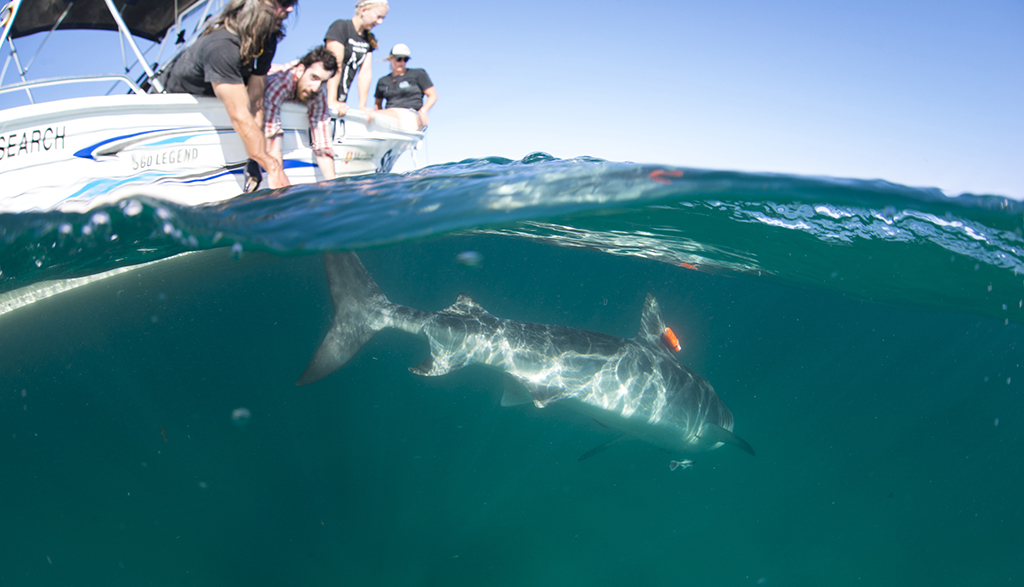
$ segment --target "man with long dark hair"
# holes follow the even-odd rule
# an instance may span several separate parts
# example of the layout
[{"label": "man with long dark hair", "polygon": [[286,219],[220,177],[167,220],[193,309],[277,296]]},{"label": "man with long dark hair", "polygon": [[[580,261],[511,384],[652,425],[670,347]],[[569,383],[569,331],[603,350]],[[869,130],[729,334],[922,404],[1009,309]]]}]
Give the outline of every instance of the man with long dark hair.
[{"label": "man with long dark hair", "polygon": [[[230,0],[221,14],[208,25],[197,41],[182,54],[170,68],[165,83],[168,92],[215,96],[220,99],[244,145],[249,158],[267,171],[269,187],[274,188],[290,185],[280,162],[266,152],[263,134],[263,109],[266,80],[279,40],[284,36],[282,25],[298,0]],[[245,187],[247,192],[258,185],[258,180]]]}]

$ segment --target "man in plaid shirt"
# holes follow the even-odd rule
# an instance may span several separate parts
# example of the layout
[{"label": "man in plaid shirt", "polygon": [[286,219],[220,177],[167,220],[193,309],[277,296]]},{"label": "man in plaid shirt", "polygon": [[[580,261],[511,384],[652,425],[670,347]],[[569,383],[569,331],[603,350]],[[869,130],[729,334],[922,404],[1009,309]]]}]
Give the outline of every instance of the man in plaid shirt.
[{"label": "man in plaid shirt", "polygon": [[337,61],[333,54],[322,45],[311,51],[300,60],[283,65],[273,65],[267,78],[264,102],[264,128],[268,154],[282,162],[282,142],[283,134],[281,120],[282,105],[287,100],[300,102],[307,105],[310,125],[312,146],[318,165],[325,180],[335,179],[335,172],[333,152],[330,147],[330,114],[327,104],[327,93],[323,86],[337,71]]}]

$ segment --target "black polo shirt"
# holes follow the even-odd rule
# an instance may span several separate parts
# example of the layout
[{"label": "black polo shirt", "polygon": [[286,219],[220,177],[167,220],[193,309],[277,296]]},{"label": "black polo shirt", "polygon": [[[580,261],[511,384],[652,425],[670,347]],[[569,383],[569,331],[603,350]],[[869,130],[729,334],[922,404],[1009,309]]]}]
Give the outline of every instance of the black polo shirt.
[{"label": "black polo shirt", "polygon": [[387,75],[378,80],[374,99],[383,97],[386,101],[384,105],[385,108],[407,108],[419,111],[423,104],[423,97],[425,90],[432,88],[433,84],[425,70],[409,68],[402,76]]}]

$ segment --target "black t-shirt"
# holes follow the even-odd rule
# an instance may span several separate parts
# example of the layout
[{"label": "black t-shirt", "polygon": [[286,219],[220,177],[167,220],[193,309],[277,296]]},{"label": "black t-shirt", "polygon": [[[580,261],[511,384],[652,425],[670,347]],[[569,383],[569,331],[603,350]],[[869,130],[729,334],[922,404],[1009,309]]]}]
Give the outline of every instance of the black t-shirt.
[{"label": "black t-shirt", "polygon": [[331,40],[341,43],[345,48],[345,56],[343,62],[338,63],[341,74],[338,89],[338,101],[344,102],[348,94],[357,71],[371,52],[368,31],[361,35],[357,34],[356,29],[351,20],[338,20],[331,24],[324,38],[325,42]]},{"label": "black t-shirt", "polygon": [[246,84],[251,75],[267,75],[276,51],[277,39],[276,34],[266,40],[262,52],[256,59],[243,64],[240,57],[240,40],[235,34],[222,27],[203,35],[176,60],[169,70],[165,85],[168,92],[211,96],[215,95],[211,83]]},{"label": "black t-shirt", "polygon": [[428,75],[423,69],[408,68],[402,76],[387,75],[379,79],[376,87],[375,98],[382,98],[386,99],[384,106],[388,108],[407,108],[418,110],[423,106],[423,93],[433,85]]}]

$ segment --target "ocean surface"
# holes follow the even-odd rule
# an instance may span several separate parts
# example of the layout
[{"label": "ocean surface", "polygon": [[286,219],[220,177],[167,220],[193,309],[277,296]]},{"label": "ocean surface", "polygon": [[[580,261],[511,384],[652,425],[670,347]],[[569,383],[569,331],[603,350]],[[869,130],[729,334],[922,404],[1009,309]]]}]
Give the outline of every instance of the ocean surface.
[{"label": "ocean surface", "polygon": [[[49,213],[0,216],[0,586],[22,586],[615,585],[807,586],[1012,585],[1024,582],[1024,237],[1024,203],[995,196],[961,196],[873,181],[702,170],[533,155],[521,161],[490,158],[259,193],[191,210],[137,197],[84,215]],[[420,377],[407,370],[430,356],[425,340],[384,330],[339,371],[310,386],[295,386],[332,319],[321,252],[355,250],[391,301],[425,310],[443,310],[465,291],[496,317],[584,328],[629,338],[637,332],[644,296],[652,292],[683,346],[678,359],[710,382],[735,417],[735,432],[756,448],[756,458],[730,446],[692,455],[672,455],[639,441],[621,442],[582,462],[579,457],[617,434],[563,407],[500,407],[501,377],[474,365],[440,377]],[[670,459],[691,457],[692,468],[669,470]]]}]

